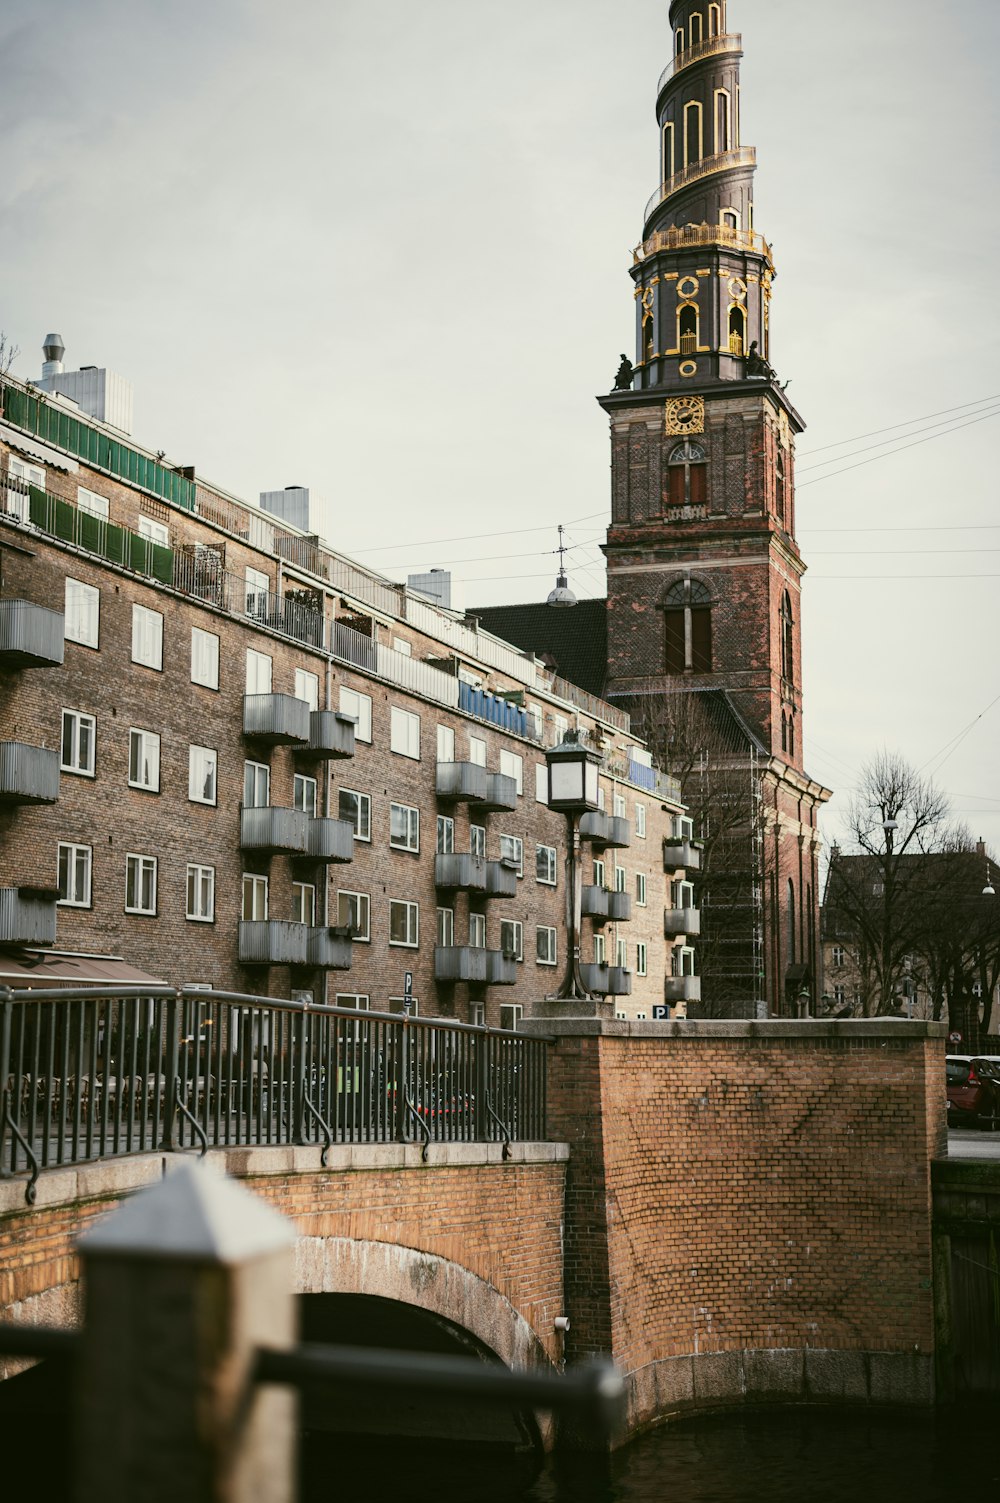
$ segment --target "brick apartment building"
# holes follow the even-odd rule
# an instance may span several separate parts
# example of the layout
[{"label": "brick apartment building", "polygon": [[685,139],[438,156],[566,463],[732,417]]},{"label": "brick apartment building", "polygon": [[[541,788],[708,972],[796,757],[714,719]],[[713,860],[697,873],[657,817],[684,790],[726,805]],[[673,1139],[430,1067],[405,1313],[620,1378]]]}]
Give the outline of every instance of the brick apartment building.
[{"label": "brick apartment building", "polygon": [[547,806],[545,753],[575,727],[601,756],[601,810],[582,821],[582,961],[589,990],[610,997],[619,1015],[641,1018],[698,996],[693,938],[699,927],[686,867],[700,859],[674,783],[656,771],[622,711],[560,679],[536,659],[414,592],[355,565],[309,532],[305,491],[265,495],[266,511],[167,464],[129,438],[131,391],[113,372],[63,370],[61,341],[50,335],[40,383],[4,383],[0,446],[0,982],[15,984],[53,967],[42,946],[105,961],[62,961],[63,974],[128,975],[110,956],[164,982],[398,1008],[408,972],[419,1011],[510,1027],[558,989],[567,957],[567,819]]}]

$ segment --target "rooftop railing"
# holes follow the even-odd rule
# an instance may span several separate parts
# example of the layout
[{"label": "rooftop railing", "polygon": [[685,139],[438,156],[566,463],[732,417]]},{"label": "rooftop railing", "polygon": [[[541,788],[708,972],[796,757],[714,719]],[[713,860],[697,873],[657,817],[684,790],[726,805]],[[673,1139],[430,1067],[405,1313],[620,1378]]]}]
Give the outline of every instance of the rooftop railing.
[{"label": "rooftop railing", "polygon": [[634,263],[638,263],[661,251],[676,251],[691,247],[718,246],[744,253],[748,252],[762,255],[773,265],[772,247],[763,236],[754,231],[740,230],[727,226],[703,223],[698,225],[672,226],[647,237],[634,251]]},{"label": "rooftop railing", "polygon": [[690,47],[686,47],[669,62],[659,78],[657,89],[658,96],[669,81],[685,68],[708,57],[731,52],[742,52],[742,34],[721,34],[707,39]]}]

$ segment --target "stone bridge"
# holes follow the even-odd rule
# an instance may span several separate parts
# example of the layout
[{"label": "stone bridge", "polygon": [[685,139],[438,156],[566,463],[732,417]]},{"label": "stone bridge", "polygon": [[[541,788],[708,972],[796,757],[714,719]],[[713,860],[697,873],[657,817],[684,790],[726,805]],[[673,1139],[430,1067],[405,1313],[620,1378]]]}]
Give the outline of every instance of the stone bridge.
[{"label": "stone bridge", "polygon": [[[548,1142],[486,1145],[429,1145],[426,1158],[410,1145],[333,1147],[323,1169],[317,1147],[219,1151],[226,1168],[291,1218],[299,1234],[297,1281],[300,1294],[360,1296],[422,1310],[513,1366],[551,1365],[610,1354],[627,1377],[630,1433],[686,1409],[755,1401],[931,1404],[934,1397],[934,1330],[931,1161],[946,1154],[942,1026],[911,1023],[694,1023],[663,1025],[580,1019],[530,1025],[553,1035],[548,1074]],[[0,1319],[69,1324],[78,1317],[74,1235],[125,1195],[170,1169],[171,1156],[150,1155],[46,1172],[30,1210],[18,1180],[0,1184]],[[572,1318],[566,1341],[554,1322],[560,1314]]]}]

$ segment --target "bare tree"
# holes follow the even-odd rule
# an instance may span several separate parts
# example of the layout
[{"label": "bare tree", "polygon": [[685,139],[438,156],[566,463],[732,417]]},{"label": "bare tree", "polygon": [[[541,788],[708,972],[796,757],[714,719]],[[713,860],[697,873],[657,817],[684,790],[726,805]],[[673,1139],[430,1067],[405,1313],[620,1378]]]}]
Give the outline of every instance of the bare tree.
[{"label": "bare tree", "polygon": [[921,939],[921,957],[934,1002],[934,1017],[941,1018],[946,1008],[950,1030],[961,1034],[967,1048],[979,1050],[982,1036],[991,1032],[994,993],[1000,983],[1000,874],[981,843],[974,843],[967,829],[960,828],[953,831],[941,853],[928,859],[925,874],[926,893],[924,930]]},{"label": "bare tree", "polygon": [[0,329],[0,388],[4,379],[9,373],[20,353],[19,347],[12,343],[4,331]]}]

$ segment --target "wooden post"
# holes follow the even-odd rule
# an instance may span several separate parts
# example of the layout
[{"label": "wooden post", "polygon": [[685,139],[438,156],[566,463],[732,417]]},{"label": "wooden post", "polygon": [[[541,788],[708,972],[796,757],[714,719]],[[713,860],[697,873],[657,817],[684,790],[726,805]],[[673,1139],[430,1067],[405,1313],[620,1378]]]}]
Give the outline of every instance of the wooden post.
[{"label": "wooden post", "polygon": [[85,1290],[85,1316],[78,1373],[76,1453],[79,1503],[278,1503],[294,1498],[295,1395],[291,1389],[253,1383],[256,1348],[286,1349],[294,1344],[293,1231],[289,1223],[256,1197],[204,1165],[189,1163],[128,1202],[79,1240]]}]

